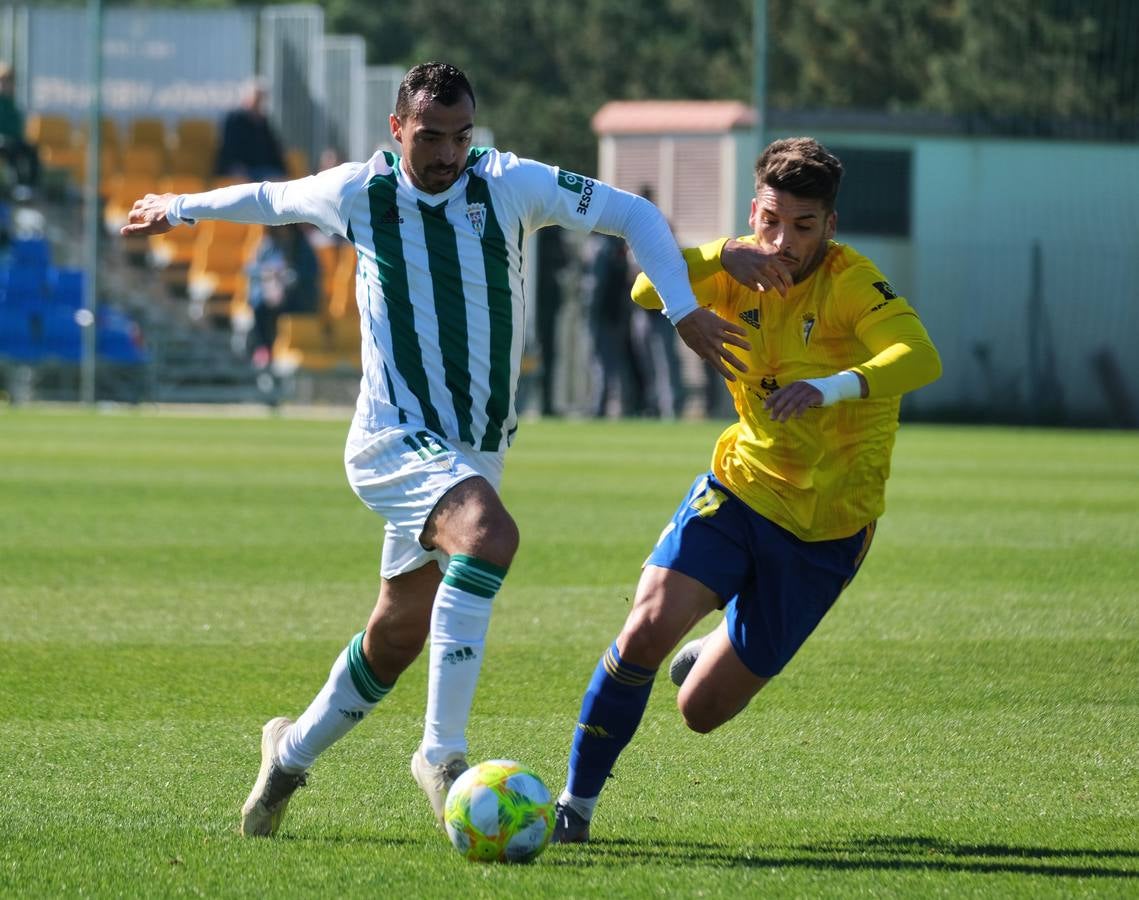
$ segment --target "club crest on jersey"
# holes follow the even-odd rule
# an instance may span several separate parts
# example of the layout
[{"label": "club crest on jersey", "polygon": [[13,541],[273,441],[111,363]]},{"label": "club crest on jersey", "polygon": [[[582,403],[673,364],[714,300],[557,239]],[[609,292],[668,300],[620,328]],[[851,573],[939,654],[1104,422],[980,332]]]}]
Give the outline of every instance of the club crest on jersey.
[{"label": "club crest on jersey", "polygon": [[815,325],[816,320],[814,315],[810,313],[802,315],[802,330],[804,345],[806,346],[809,342],[810,336]]},{"label": "club crest on jersey", "polygon": [[739,318],[746,324],[756,329],[760,329],[760,310],[757,308],[743,311],[739,314]]},{"label": "club crest on jersey", "polygon": [[466,217],[477,235],[482,238],[486,222],[486,207],[485,203],[469,203],[466,212]]},{"label": "club crest on jersey", "polygon": [[775,376],[764,376],[760,382],[760,389],[766,394],[770,394],[779,389],[780,386]]}]

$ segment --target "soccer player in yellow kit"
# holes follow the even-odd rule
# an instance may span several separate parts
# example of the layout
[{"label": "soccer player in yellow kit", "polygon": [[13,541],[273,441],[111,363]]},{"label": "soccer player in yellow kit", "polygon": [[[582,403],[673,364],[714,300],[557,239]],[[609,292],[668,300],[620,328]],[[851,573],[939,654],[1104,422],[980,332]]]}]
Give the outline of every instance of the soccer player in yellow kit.
[{"label": "soccer player in yellow kit", "polygon": [[[587,842],[591,818],[603,784],[640,723],[657,669],[680,638],[702,618],[719,607],[725,614],[721,626],[678,652],[669,670],[680,687],[677,704],[688,727],[706,734],[734,717],[794,655],[856,573],[869,548],[883,503],[901,396],[938,378],[941,360],[915,312],[867,257],[833,240],[842,163],[813,138],[791,138],[769,144],[756,164],[756,192],[749,221],[755,233],[739,240],[724,239],[684,252],[697,301],[743,328],[750,350],[734,363],[738,376],[728,382],[739,417],[717,440],[710,471],[700,474],[644,564],[633,607],[618,637],[601,657],[584,698],[570,756],[568,785],[558,800],[554,841]],[[643,306],[661,308],[655,289],[642,274],[633,288],[633,299]]]}]

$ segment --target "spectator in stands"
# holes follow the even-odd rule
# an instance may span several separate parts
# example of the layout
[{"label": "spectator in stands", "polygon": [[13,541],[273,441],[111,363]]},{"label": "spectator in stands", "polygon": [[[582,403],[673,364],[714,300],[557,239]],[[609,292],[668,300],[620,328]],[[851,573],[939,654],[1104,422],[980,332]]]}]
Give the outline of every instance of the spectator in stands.
[{"label": "spectator in stands", "polygon": [[552,226],[540,229],[537,236],[537,277],[536,310],[537,339],[541,362],[541,415],[553,416],[558,414],[553,398],[558,349],[557,320],[563,300],[560,277],[567,261],[561,227]]},{"label": "spectator in stands", "polygon": [[278,317],[285,313],[316,313],[319,307],[320,266],[316,255],[299,225],[290,224],[267,229],[248,269],[249,285],[249,302],[254,318],[250,339],[253,364],[262,369],[272,361],[272,349],[276,338]]},{"label": "spectator in stands", "polygon": [[240,106],[226,114],[222,126],[222,133],[214,171],[218,176],[237,177],[249,181],[276,181],[286,178],[286,163],[281,143],[265,112],[267,93],[264,83],[254,78],[244,89]]},{"label": "spectator in stands", "polygon": [[[645,415],[667,419],[675,419],[682,413],[684,388],[675,332],[670,322],[658,310],[646,309],[634,304],[631,311],[631,343],[634,365],[643,382]],[[655,204],[654,192],[651,186],[645,184],[639,192],[646,200]],[[633,266],[633,276],[640,272],[639,266]]]},{"label": "spectator in stands", "polygon": [[0,154],[11,168],[17,186],[28,190],[38,183],[39,171],[39,158],[35,147],[26,141],[24,115],[15,102],[13,69],[9,63],[0,63]]},{"label": "spectator in stands", "polygon": [[592,237],[592,254],[586,261],[585,285],[589,328],[592,341],[591,392],[590,413],[597,418],[606,417],[612,405],[616,403],[618,415],[639,414],[638,390],[632,365],[631,342],[631,305],[629,295],[633,277],[626,242],[617,236],[599,234]]}]

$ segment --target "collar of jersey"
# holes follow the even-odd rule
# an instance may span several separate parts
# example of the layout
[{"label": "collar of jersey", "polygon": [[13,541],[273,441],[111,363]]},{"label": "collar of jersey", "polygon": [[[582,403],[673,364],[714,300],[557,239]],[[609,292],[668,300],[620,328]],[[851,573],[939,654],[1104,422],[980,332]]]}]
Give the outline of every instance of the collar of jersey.
[{"label": "collar of jersey", "polygon": [[413,184],[403,168],[401,161],[397,168],[397,177],[401,185],[416,199],[431,207],[436,207],[447,203],[461,193],[465,191],[468,179],[468,172],[466,168],[463,169],[458,179],[444,192],[432,194],[421,190]]}]

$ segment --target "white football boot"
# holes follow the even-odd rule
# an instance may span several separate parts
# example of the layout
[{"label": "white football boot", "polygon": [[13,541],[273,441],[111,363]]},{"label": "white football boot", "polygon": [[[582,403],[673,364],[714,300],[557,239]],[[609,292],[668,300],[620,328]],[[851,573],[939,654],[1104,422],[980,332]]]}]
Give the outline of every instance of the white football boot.
[{"label": "white football boot", "polygon": [[470,767],[463,753],[450,754],[442,763],[435,765],[429,764],[419,747],[411,758],[411,771],[418,784],[428,797],[438,824],[443,826],[445,801],[448,793],[455,780]]},{"label": "white football boot", "polygon": [[242,809],[241,833],[246,836],[272,836],[277,832],[292,794],[307,782],[307,773],[290,773],[283,770],[276,759],[276,749],[285,732],[292,724],[290,719],[283,717],[273,718],[263,726],[261,744],[261,765],[258,778]]}]

